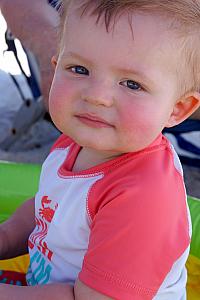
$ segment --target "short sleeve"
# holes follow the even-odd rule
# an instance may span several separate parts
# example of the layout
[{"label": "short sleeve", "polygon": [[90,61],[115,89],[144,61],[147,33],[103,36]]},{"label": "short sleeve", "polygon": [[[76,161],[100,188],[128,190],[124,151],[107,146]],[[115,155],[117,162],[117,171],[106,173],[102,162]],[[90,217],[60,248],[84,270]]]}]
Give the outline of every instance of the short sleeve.
[{"label": "short sleeve", "polygon": [[[85,256],[82,269],[79,275],[79,279],[87,285],[108,296],[114,299],[127,300],[149,300],[153,298],[167,275],[170,271],[173,265],[188,247],[190,240],[188,230],[187,212],[186,208],[184,190],[178,192],[174,198],[173,192],[177,190],[177,184],[181,186],[178,177],[167,184],[161,180],[162,187],[159,189],[154,177],[152,175],[146,184],[142,186],[146,188],[141,190],[141,184],[136,186],[132,185],[124,185],[116,195],[107,195],[107,200],[100,205],[93,219],[91,226],[91,232],[88,250]],[[168,188],[168,184],[171,184],[171,189]]]}]

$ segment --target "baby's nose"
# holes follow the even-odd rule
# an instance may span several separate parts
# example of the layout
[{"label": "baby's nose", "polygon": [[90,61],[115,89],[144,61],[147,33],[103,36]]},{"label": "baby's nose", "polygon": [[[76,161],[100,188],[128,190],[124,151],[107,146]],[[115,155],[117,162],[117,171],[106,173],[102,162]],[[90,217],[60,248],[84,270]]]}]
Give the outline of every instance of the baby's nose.
[{"label": "baby's nose", "polygon": [[112,106],[114,102],[114,98],[112,90],[112,88],[104,85],[97,84],[93,84],[87,88],[84,92],[83,99],[84,100],[93,105],[100,105],[108,107],[110,107]]}]

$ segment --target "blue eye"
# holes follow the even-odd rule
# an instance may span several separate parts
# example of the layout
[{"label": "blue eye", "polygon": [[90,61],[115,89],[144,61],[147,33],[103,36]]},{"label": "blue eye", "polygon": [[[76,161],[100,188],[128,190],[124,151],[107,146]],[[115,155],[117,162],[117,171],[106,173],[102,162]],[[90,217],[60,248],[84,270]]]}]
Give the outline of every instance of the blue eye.
[{"label": "blue eye", "polygon": [[127,88],[138,91],[142,89],[142,86],[138,83],[132,80],[126,80],[120,83],[120,84],[127,87]]},{"label": "blue eye", "polygon": [[72,72],[83,75],[89,75],[89,71],[84,67],[82,66],[74,66],[70,68]]}]

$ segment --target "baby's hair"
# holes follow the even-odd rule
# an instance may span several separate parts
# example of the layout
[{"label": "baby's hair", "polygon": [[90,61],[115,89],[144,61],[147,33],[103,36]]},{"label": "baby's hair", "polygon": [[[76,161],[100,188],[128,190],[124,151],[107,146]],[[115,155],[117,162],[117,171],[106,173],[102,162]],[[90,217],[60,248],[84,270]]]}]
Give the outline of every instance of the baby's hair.
[{"label": "baby's hair", "polygon": [[142,0],[62,0],[61,13],[61,28],[60,32],[62,37],[62,32],[67,14],[68,6],[71,4],[76,3],[80,9],[80,17],[85,15],[86,13],[96,17],[96,24],[103,18],[107,32],[109,30],[112,20],[114,25],[115,18],[126,12],[129,17],[135,11],[143,13],[153,13],[168,19],[171,20],[171,29],[177,31],[177,37],[183,38],[180,47],[183,53],[180,57],[180,66],[177,66],[177,71],[180,83],[179,84],[179,93],[182,95],[187,92],[200,90],[200,13],[200,0]]}]

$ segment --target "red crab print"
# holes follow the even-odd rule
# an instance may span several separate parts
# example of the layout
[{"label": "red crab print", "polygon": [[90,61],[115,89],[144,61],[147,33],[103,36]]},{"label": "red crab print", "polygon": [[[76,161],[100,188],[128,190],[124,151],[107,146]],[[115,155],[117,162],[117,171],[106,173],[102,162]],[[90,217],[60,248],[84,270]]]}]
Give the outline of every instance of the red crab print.
[{"label": "red crab print", "polygon": [[48,222],[51,223],[52,220],[56,210],[58,206],[58,204],[55,205],[53,209],[52,207],[51,209],[50,204],[52,204],[52,200],[50,200],[49,201],[48,196],[43,196],[42,201],[41,199],[42,208],[39,209],[39,215]]}]

